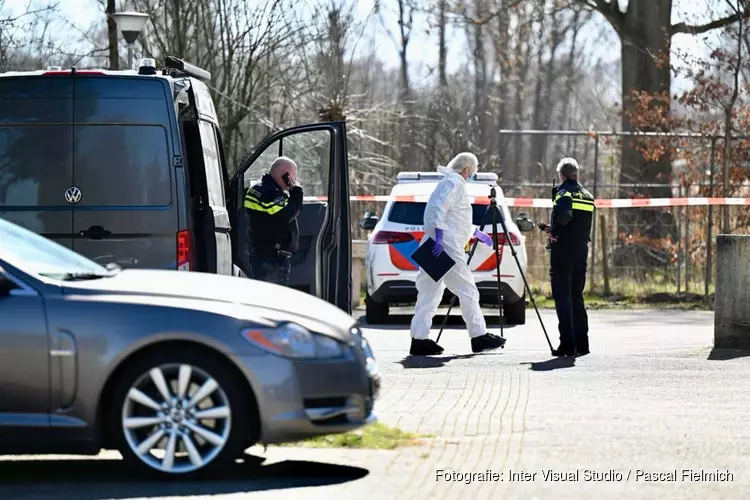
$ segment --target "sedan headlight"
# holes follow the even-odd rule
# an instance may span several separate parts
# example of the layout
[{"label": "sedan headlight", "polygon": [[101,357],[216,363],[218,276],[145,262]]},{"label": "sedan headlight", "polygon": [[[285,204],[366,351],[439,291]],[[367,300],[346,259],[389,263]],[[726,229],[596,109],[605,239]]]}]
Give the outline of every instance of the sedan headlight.
[{"label": "sedan headlight", "polygon": [[256,346],[268,352],[278,355],[291,358],[322,359],[342,357],[344,353],[344,346],[333,338],[313,333],[301,326],[293,323],[287,323],[274,329],[247,329],[242,332],[244,338]]}]

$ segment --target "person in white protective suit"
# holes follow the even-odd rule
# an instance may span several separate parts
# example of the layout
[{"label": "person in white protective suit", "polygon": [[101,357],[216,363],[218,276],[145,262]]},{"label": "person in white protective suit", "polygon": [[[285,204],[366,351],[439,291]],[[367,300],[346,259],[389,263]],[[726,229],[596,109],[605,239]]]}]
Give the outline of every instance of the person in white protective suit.
[{"label": "person in white protective suit", "polygon": [[463,152],[454,157],[446,167],[438,167],[438,172],[445,174],[429,198],[424,214],[424,241],[430,236],[435,242],[434,254],[446,253],[455,261],[455,265],[437,282],[420,268],[416,280],[418,296],[410,328],[412,338],[410,355],[434,355],[443,353],[443,348],[429,338],[432,322],[447,287],[459,300],[461,313],[466,324],[474,353],[497,349],[504,346],[506,339],[486,332],[486,323],[479,305],[479,292],[468,264],[465,247],[473,235],[488,247],[494,245],[491,237],[473,226],[471,205],[466,188],[467,179],[478,171],[478,159],[473,153]]}]

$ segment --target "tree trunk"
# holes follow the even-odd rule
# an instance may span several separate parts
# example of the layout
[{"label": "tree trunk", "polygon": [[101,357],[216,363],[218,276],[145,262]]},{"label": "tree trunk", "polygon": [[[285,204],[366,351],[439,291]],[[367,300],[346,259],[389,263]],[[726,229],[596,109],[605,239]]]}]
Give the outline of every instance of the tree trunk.
[{"label": "tree trunk", "polygon": [[440,0],[439,3],[439,85],[441,90],[447,88],[447,81],[446,60],[447,56],[446,35],[446,28],[447,0]]},{"label": "tree trunk", "polygon": [[[554,65],[555,47],[551,47],[551,57],[548,65],[543,71],[544,63],[544,45],[547,41],[547,30],[545,12],[546,10],[547,0],[543,0],[539,12],[539,32],[538,36],[539,44],[536,67],[535,84],[535,93],[532,120],[532,128],[537,130],[543,128],[542,118],[544,109],[546,106],[543,102],[543,91],[545,80],[552,78],[552,66]],[[531,136],[530,139],[532,144],[531,153],[531,159],[534,163],[543,161],[543,151],[540,150],[540,139],[544,136]]]},{"label": "tree trunk", "polygon": [[[533,34],[526,23],[520,30],[519,42],[517,46],[519,50],[525,45],[521,58],[521,64],[518,70],[518,79],[516,83],[516,96],[514,114],[514,127],[519,130],[524,128],[524,99],[526,95],[525,89],[527,84],[529,69],[531,66],[532,50],[533,46],[532,38]],[[526,158],[524,143],[526,142],[524,136],[519,134],[514,137],[514,160],[517,164],[517,181],[521,181],[530,174]]]},{"label": "tree trunk", "polygon": [[[568,72],[566,76],[565,88],[561,101],[562,105],[559,116],[559,121],[561,128],[565,128],[567,124],[572,123],[572,97],[574,89],[580,80],[576,66],[576,56],[578,52],[578,37],[582,26],[586,21],[581,22],[581,10],[576,10],[572,23],[573,34],[567,61]],[[577,144],[574,137],[566,137],[566,149],[569,150]]]},{"label": "tree trunk", "polygon": [[[623,109],[622,130],[629,133],[635,130],[632,119],[638,110],[638,101],[632,97],[632,92],[645,92],[654,96],[665,91],[669,98],[671,81],[669,55],[671,47],[670,34],[663,28],[670,26],[672,5],[672,0],[630,0],[627,12],[624,16],[621,30],[622,90]],[[619,196],[672,197],[671,188],[667,185],[671,180],[671,161],[666,153],[655,161],[646,160],[638,148],[639,140],[625,137],[622,142],[619,184],[642,184],[632,188],[620,186]],[[618,210],[618,232],[639,233],[652,238],[660,238],[674,235],[674,215],[666,209],[639,209]],[[669,99],[661,100],[655,98],[649,103],[650,107],[660,106],[667,115],[670,107]],[[643,184],[666,184],[661,187],[647,187]],[[640,131],[660,131],[656,129],[647,130]]]},{"label": "tree trunk", "polygon": [[415,130],[413,116],[414,110],[409,75],[408,49],[412,27],[414,9],[412,5],[405,0],[398,0],[400,45],[399,49],[400,67],[400,98],[406,117],[401,123],[400,131],[401,139],[400,147],[401,151],[400,159],[402,167],[408,169],[414,169],[416,151],[413,148]]},{"label": "tree trunk", "polygon": [[[508,110],[510,109],[511,95],[512,67],[509,55],[511,51],[509,29],[511,13],[497,17],[497,32],[494,37],[495,59],[495,67],[499,68],[498,97],[496,125],[497,129],[506,129],[508,124]],[[497,138],[496,154],[501,160],[502,176],[507,180],[514,180],[517,175],[516,163],[509,160],[509,136],[503,135]],[[505,2],[502,0],[498,3],[501,8],[505,7]]]},{"label": "tree trunk", "polygon": [[115,0],[107,0],[106,13],[107,17],[108,37],[109,59],[109,70],[119,70],[118,32],[117,24],[112,16],[116,11]]},{"label": "tree trunk", "polygon": [[[474,89],[474,115],[478,132],[477,139],[479,154],[485,154],[488,148],[487,97],[487,74],[486,53],[484,43],[484,32],[482,24],[477,23],[473,26],[474,48],[474,64],[475,68]],[[484,8],[482,0],[476,0],[475,5],[475,14],[480,20],[484,15]]]}]

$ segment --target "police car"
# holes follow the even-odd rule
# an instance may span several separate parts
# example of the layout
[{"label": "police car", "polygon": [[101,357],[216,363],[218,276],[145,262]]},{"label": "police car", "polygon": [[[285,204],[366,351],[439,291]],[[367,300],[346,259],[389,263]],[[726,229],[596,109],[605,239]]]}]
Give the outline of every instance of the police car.
[{"label": "police car", "polygon": [[[390,305],[414,305],[417,295],[415,284],[418,267],[411,256],[418,246],[424,234],[423,218],[427,200],[444,175],[436,172],[400,172],[380,220],[374,213],[366,213],[360,224],[361,228],[372,231],[368,239],[366,259],[366,318],[369,323],[381,323],[388,319]],[[487,212],[491,187],[496,185],[496,201],[503,214],[510,240],[517,253],[519,262],[525,275],[527,263],[524,232],[534,230],[534,225],[525,214],[519,214],[515,223],[511,217],[502,190],[497,184],[498,178],[494,173],[482,172],[468,179],[467,191],[473,208],[473,224],[480,228],[485,221],[484,232],[493,235],[491,219]],[[509,324],[524,324],[526,307],[524,282],[502,229],[498,222],[498,242],[502,245],[500,253],[500,273],[505,321]],[[480,295],[480,301],[487,305],[497,305],[497,282],[496,259],[493,249],[480,242],[470,263]],[[466,248],[467,256],[474,242],[473,237]],[[444,301],[452,295],[446,290]]]}]

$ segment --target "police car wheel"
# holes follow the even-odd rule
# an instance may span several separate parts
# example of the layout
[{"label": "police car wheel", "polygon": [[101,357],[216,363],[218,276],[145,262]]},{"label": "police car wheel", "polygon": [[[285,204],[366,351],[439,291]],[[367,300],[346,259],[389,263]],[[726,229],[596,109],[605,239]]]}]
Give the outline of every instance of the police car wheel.
[{"label": "police car wheel", "polygon": [[504,316],[507,323],[514,325],[521,325],[525,324],[526,314],[526,308],[525,293],[517,302],[510,304],[504,306]]},{"label": "police car wheel", "polygon": [[386,302],[378,302],[373,299],[366,293],[365,302],[366,318],[368,323],[373,324],[380,324],[387,321],[389,314],[389,304]]}]

